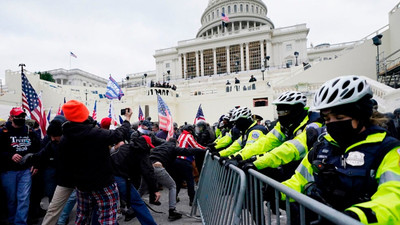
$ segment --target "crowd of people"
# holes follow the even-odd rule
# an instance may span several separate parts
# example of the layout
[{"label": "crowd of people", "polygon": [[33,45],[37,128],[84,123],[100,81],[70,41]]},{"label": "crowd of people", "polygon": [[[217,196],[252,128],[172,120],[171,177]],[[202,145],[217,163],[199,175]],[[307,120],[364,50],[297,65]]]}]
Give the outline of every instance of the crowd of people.
[{"label": "crowd of people", "polygon": [[[303,93],[294,91],[282,93],[274,102],[278,119],[262,122],[263,118],[254,114],[246,107],[235,107],[225,114],[213,125],[201,120],[195,124],[174,125],[174,133],[172,137],[149,118],[130,124],[132,110],[127,107],[124,122],[117,128],[111,118],[105,118],[99,123],[91,118],[85,104],[72,99],[63,105],[64,116],[56,116],[50,123],[45,137],[41,139],[37,129],[26,124],[26,113],[19,107],[11,108],[8,122],[1,124],[0,137],[1,148],[0,153],[0,219],[5,224],[25,224],[43,215],[43,224],[65,224],[73,207],[77,204],[75,224],[117,224],[118,215],[125,215],[125,221],[137,217],[141,224],[156,224],[143,199],[148,194],[148,202],[154,206],[168,204],[168,219],[172,221],[180,219],[183,215],[176,210],[182,185],[187,185],[190,207],[193,203],[195,194],[195,184],[201,171],[205,154],[209,151],[213,159],[217,159],[222,167],[237,166],[246,172],[252,169],[274,179],[291,188],[346,214],[366,224],[396,224],[400,222],[400,120],[400,109],[390,113],[380,113],[369,84],[362,78],[355,76],[343,76],[327,81],[315,94],[313,112],[307,105],[307,98]],[[290,204],[292,224],[299,224],[300,207],[295,201]],[[306,211],[306,223],[330,224],[310,211]],[[269,187],[263,187],[264,199],[274,205],[276,201],[274,191]],[[168,203],[160,203],[160,186],[168,189]],[[42,210],[39,203],[46,197],[50,203],[46,211]],[[282,192],[280,200],[285,200],[286,196]],[[286,204],[279,204],[284,211]]]}]

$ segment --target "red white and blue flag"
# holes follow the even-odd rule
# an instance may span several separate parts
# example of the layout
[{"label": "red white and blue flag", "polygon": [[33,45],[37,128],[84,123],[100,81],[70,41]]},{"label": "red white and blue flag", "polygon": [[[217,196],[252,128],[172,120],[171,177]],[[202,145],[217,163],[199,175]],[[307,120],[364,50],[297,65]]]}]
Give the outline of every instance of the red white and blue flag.
[{"label": "red white and blue flag", "polygon": [[195,119],[194,118],[194,123],[196,126],[197,122],[201,121],[205,121],[205,119],[204,114],[202,108],[200,103]]},{"label": "red white and blue flag", "polygon": [[75,57],[73,58],[77,58],[77,56],[72,52],[70,52],[70,56]]},{"label": "red white and blue flag", "polygon": [[221,14],[222,18],[221,16],[222,21],[226,23],[230,22],[229,18],[226,14],[225,16],[225,13],[223,13]]},{"label": "red white and blue flag", "polygon": [[[57,112],[57,115],[61,115],[64,116],[64,114],[61,106],[60,104]],[[66,99],[64,96],[64,105],[66,103]]]},{"label": "red white and blue flag", "polygon": [[170,111],[168,107],[163,100],[160,95],[157,95],[158,105],[159,128],[168,132],[166,140],[168,140],[172,137],[174,133],[172,116]]},{"label": "red white and blue flag", "polygon": [[22,106],[30,115],[32,119],[36,121],[39,125],[41,130],[41,134],[43,138],[46,135],[47,121],[44,108],[40,99],[36,92],[32,86],[24,73],[21,74],[22,86]]},{"label": "red white and blue flag", "polygon": [[109,99],[116,99],[120,100],[124,94],[122,91],[122,90],[115,80],[110,75],[109,80],[107,86],[107,90],[105,96]]},{"label": "red white and blue flag", "polygon": [[50,109],[47,116],[47,123],[50,123],[51,113],[52,108],[50,108]]},{"label": "red white and blue flag", "polygon": [[94,107],[92,115],[93,120],[97,120],[97,101],[95,101]]},{"label": "red white and blue flag", "polygon": [[139,109],[138,120],[141,121],[145,120],[145,118],[140,105],[139,104]]}]

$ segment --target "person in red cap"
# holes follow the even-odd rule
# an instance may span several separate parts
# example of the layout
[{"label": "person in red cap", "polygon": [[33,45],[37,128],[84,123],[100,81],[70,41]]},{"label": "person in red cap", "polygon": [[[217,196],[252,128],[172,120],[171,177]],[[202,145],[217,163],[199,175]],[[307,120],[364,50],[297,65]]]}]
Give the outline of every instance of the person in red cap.
[{"label": "person in red cap", "polygon": [[129,138],[130,123],[129,122],[132,114],[132,110],[127,111],[125,115],[126,119],[121,126],[114,130],[107,130],[96,127],[95,122],[89,115],[89,111],[83,103],[76,100],[70,100],[61,107],[65,117],[68,121],[63,124],[63,135],[60,141],[60,158],[70,172],[71,180],[77,191],[77,215],[75,224],[87,224],[90,218],[90,214],[93,207],[97,209],[98,221],[102,224],[117,224],[117,207],[119,199],[118,190],[112,172],[109,146]]},{"label": "person in red cap", "polygon": [[11,109],[10,113],[9,120],[0,132],[0,175],[2,187],[6,194],[8,210],[8,220],[9,224],[27,224],[28,213],[32,180],[31,176],[36,173],[37,170],[31,167],[30,163],[26,163],[26,156],[39,151],[40,145],[40,139],[32,129],[25,125],[25,120],[26,114],[21,107],[16,107]]}]

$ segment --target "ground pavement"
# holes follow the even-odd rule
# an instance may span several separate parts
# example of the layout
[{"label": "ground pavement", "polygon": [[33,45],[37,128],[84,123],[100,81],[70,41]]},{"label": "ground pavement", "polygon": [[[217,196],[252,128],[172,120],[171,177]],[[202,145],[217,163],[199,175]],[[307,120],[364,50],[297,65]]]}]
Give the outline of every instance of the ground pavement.
[{"label": "ground pavement", "polygon": [[[199,217],[195,218],[191,218],[187,216],[183,215],[181,219],[174,221],[168,221],[168,189],[164,187],[165,188],[161,191],[161,200],[162,204],[160,206],[150,205],[153,209],[157,211],[164,212],[165,214],[156,213],[150,210],[153,217],[158,225],[163,225],[167,224],[176,225],[199,225],[203,223],[199,219]],[[187,214],[190,214],[191,208],[189,205],[189,198],[187,194],[187,189],[181,189],[179,195],[180,201],[177,205],[176,209]],[[135,218],[127,222],[124,221],[124,216],[118,221],[120,225],[140,225],[140,222]],[[76,206],[70,216],[70,221],[67,225],[74,225],[74,221],[76,210]],[[148,205],[148,195],[144,196],[144,200]],[[41,219],[40,221],[37,225],[41,225]]]}]

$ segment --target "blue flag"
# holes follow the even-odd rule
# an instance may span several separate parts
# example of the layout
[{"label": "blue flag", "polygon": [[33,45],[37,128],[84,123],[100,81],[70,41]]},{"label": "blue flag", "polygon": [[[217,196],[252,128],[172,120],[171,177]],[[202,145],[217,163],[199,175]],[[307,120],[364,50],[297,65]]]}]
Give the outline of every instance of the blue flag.
[{"label": "blue flag", "polygon": [[110,75],[109,80],[107,86],[107,90],[105,96],[109,99],[116,99],[120,100],[124,94],[122,91],[122,90],[115,80]]}]

